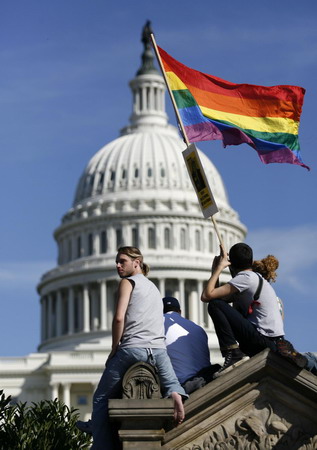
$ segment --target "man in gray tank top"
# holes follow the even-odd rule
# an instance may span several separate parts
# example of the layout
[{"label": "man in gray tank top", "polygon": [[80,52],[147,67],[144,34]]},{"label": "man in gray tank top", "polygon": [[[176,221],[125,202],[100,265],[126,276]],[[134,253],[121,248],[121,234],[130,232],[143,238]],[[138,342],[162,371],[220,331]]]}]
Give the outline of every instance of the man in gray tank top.
[{"label": "man in gray tank top", "polygon": [[119,397],[122,378],[129,367],[135,363],[141,361],[154,363],[157,368],[164,397],[172,397],[174,402],[174,417],[176,424],[182,423],[185,417],[184,413],[183,400],[189,397],[180,384],[176,376],[167,353],[165,343],[163,315],[163,307],[160,293],[154,284],[146,278],[149,268],[143,261],[143,257],[139,249],[132,247],[120,247],[116,259],[117,272],[121,279],[118,289],[117,302],[112,325],[112,349],[107,360],[105,369],[93,398],[92,428],[93,440],[92,450],[110,449],[114,448],[113,436],[108,417],[108,399]]}]

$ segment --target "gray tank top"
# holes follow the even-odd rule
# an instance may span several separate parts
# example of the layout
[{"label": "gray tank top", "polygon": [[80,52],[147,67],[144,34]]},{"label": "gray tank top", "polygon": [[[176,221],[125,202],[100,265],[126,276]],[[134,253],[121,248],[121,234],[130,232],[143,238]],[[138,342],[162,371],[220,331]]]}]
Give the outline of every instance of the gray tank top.
[{"label": "gray tank top", "polygon": [[163,305],[161,295],[155,284],[142,274],[138,274],[127,278],[132,281],[133,288],[126,313],[124,330],[120,346],[123,348],[133,347],[144,348],[166,348],[165,343]]}]

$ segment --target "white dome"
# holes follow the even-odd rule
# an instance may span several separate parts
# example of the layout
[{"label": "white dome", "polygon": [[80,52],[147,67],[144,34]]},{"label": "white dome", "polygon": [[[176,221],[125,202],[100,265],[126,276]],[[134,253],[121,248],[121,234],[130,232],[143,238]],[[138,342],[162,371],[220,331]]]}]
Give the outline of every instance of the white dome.
[{"label": "white dome", "polygon": [[[150,198],[164,200],[172,199],[195,200],[195,194],[183,159],[182,152],[186,146],[178,135],[177,129],[171,126],[167,126],[156,131],[140,131],[122,136],[106,145],[92,157],[79,181],[73,206],[83,205],[88,202],[105,201],[110,198],[114,200],[120,200],[136,198]],[[229,207],[228,200],[224,185],[219,173],[213,164],[200,150],[200,157],[203,165],[212,191],[218,204]]]}]

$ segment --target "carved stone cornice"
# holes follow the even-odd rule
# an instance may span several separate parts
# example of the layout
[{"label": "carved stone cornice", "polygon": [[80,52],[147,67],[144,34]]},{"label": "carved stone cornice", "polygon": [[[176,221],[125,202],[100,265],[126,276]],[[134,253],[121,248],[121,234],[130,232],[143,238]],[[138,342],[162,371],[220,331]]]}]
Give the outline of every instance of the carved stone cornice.
[{"label": "carved stone cornice", "polygon": [[129,368],[125,375],[123,379],[122,386],[122,399],[133,399],[137,400],[152,399],[157,399],[161,398],[159,377],[156,372],[154,367],[146,363],[142,362],[138,362]]}]

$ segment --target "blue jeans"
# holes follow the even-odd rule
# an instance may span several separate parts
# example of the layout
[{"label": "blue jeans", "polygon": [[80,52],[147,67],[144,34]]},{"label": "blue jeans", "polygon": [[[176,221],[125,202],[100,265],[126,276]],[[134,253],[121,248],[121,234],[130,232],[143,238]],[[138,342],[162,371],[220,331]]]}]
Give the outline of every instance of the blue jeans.
[{"label": "blue jeans", "polygon": [[212,319],[218,339],[221,352],[224,357],[227,350],[234,347],[238,341],[240,349],[243,353],[249,356],[253,356],[266,348],[276,351],[275,338],[269,338],[259,333],[253,324],[238,311],[223,300],[219,299],[214,299],[209,302],[208,307],[208,312]]},{"label": "blue jeans", "polygon": [[315,375],[317,375],[317,358],[313,353],[309,352],[305,353],[302,354],[307,358],[307,363],[305,368],[311,372]]},{"label": "blue jeans", "polygon": [[[108,412],[108,399],[120,398],[123,377],[128,368],[137,362],[149,362],[149,355],[147,349],[143,348],[124,348],[118,350],[113,357],[109,360],[101,378],[93,398],[92,426],[93,438],[92,450],[111,450],[115,448],[114,437],[110,426]],[[176,376],[169,358],[166,349],[152,349],[155,365],[158,371],[163,397],[169,397],[172,392],[176,392],[186,398],[188,397],[178,380]]]}]

